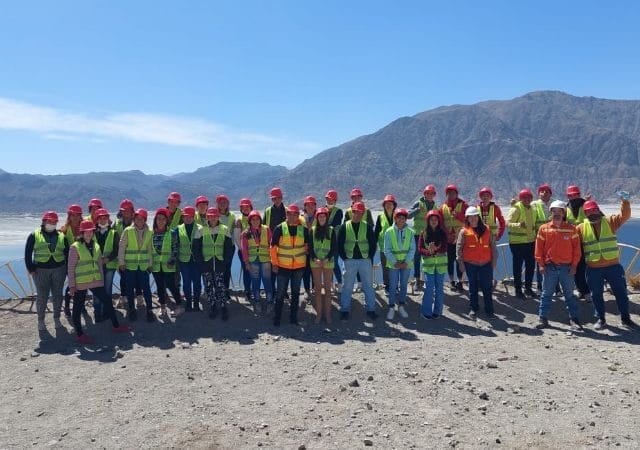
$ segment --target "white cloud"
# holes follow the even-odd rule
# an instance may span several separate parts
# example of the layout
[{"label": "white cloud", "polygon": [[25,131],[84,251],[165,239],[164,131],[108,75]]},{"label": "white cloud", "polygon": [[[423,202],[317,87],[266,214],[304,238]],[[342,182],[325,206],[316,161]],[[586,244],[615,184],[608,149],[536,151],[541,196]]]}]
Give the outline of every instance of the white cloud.
[{"label": "white cloud", "polygon": [[119,113],[96,117],[91,117],[87,114],[70,112],[0,97],[0,129],[28,131],[41,134],[45,139],[70,141],[85,140],[89,142],[101,143],[108,139],[120,139],[142,143],[160,144],[170,146],[197,148],[249,153],[260,152],[301,160],[314,154],[321,149],[318,143],[301,141],[285,137],[240,131],[204,119],[147,113]]}]

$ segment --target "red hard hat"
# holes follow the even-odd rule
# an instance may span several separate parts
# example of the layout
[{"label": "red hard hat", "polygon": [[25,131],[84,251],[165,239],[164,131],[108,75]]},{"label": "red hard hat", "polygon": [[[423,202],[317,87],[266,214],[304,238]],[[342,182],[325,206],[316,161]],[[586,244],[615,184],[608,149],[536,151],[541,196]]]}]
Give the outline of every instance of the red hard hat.
[{"label": "red hard hat", "polygon": [[58,217],[57,213],[54,211],[47,211],[43,214],[42,219],[42,221],[53,221],[57,222],[59,220]]},{"label": "red hard hat", "polygon": [[76,204],[73,204],[68,207],[67,212],[69,214],[77,214],[82,215],[82,210],[81,206]]},{"label": "red hard hat", "polygon": [[90,220],[84,220],[80,223],[79,228],[79,232],[94,231],[95,229],[95,224]]},{"label": "red hard hat", "polygon": [[539,186],[538,185],[537,192],[539,193],[546,190],[547,191],[551,194],[552,194],[552,190],[549,184],[545,183],[544,183]]},{"label": "red hard hat", "polygon": [[182,216],[193,217],[195,217],[196,209],[192,206],[187,206],[183,208],[182,212]]},{"label": "red hard hat", "polygon": [[277,187],[275,187],[270,190],[270,196],[271,198],[280,197],[280,198],[284,196],[283,195],[281,188]]},{"label": "red hard hat", "polygon": [[454,184],[449,184],[451,185],[447,185],[445,189],[445,194],[446,194],[450,191],[454,191],[457,193],[459,193],[458,187]]},{"label": "red hard hat", "polygon": [[362,197],[363,195],[362,190],[358,188],[353,188],[350,193],[350,197],[358,196]]},{"label": "red hard hat", "polygon": [[480,197],[484,194],[488,194],[492,197],[493,197],[493,193],[491,189],[488,187],[483,187],[479,192],[478,196]]},{"label": "red hard hat", "polygon": [[135,211],[135,216],[139,216],[145,220],[146,221],[148,217],[148,213],[146,209],[142,208],[140,208]]},{"label": "red hard hat", "polygon": [[261,216],[259,211],[255,210],[252,210],[248,215],[248,219],[250,222],[252,218],[256,217],[260,219],[261,221]]},{"label": "red hard hat", "polygon": [[299,207],[295,204],[291,204],[287,206],[286,211],[289,212],[299,214],[300,212],[300,211]]},{"label": "red hard hat", "polygon": [[245,206],[250,206],[248,207],[253,208],[251,199],[247,198],[242,198],[239,203],[239,207],[241,208]]},{"label": "red hard hat", "polygon": [[94,198],[90,200],[88,204],[88,208],[95,207],[102,208],[103,206],[102,202],[101,200],[97,198]]},{"label": "red hard hat", "polygon": [[315,197],[311,196],[306,196],[303,203],[304,205],[311,204],[317,204]]},{"label": "red hard hat", "polygon": [[409,214],[408,211],[404,208],[398,208],[394,213],[394,218],[398,216],[405,216],[407,219]]},{"label": "red hard hat", "polygon": [[167,200],[168,201],[176,201],[181,202],[181,195],[177,192],[172,192],[168,195]]},{"label": "red hard hat", "polygon": [[162,207],[157,209],[155,214],[156,216],[160,215],[164,215],[167,219],[171,215],[170,211],[166,208]]},{"label": "red hard hat", "polygon": [[206,212],[206,217],[219,217],[220,215],[219,209],[214,207],[210,207],[212,208],[208,208]]},{"label": "red hard hat", "polygon": [[567,197],[569,195],[580,195],[580,190],[578,186],[576,185],[571,185],[567,187],[566,193]]},{"label": "red hard hat", "polygon": [[352,210],[353,212],[357,212],[364,213],[365,211],[365,205],[363,202],[357,201],[359,202],[355,202],[352,206]]},{"label": "red hard hat", "polygon": [[328,190],[324,198],[337,202],[338,198],[338,192],[335,190]]},{"label": "red hard hat", "polygon": [[526,197],[533,199],[533,195],[530,189],[526,188],[524,189],[522,189],[519,193],[519,199],[522,200]]},{"label": "red hard hat", "polygon": [[440,210],[431,210],[427,212],[426,217],[425,215],[427,222],[430,218],[430,217],[434,216],[438,217],[439,221],[439,223],[442,223],[442,216]]},{"label": "red hard hat", "polygon": [[96,217],[109,216],[109,214],[108,210],[104,208],[101,208],[96,211]]},{"label": "red hard hat", "polygon": [[223,194],[220,194],[216,196],[216,203],[219,204],[223,201],[225,201],[228,203],[230,203],[229,198],[227,195]]},{"label": "red hard hat", "polygon": [[203,195],[199,195],[195,200],[195,203],[196,207],[199,203],[209,203],[209,201],[207,197]]},{"label": "red hard hat", "polygon": [[436,189],[434,185],[427,185],[423,190],[423,194],[426,193],[431,193],[436,194]]},{"label": "red hard hat", "polygon": [[317,219],[318,215],[323,214],[327,216],[327,218],[329,214],[329,210],[328,209],[324,207],[321,207],[317,209],[315,216]]},{"label": "red hard hat", "polygon": [[599,212],[599,207],[597,203],[596,202],[592,200],[587,200],[583,205],[583,209],[585,212],[591,210],[598,210]]},{"label": "red hard hat", "polygon": [[383,198],[382,205],[384,208],[384,203],[389,202],[391,202],[395,204],[393,205],[397,205],[397,203],[394,195],[390,194],[388,194]]},{"label": "red hard hat", "polygon": [[128,199],[123,199],[125,200],[122,200],[119,207],[120,211],[129,210],[134,210],[134,205],[132,201]]}]

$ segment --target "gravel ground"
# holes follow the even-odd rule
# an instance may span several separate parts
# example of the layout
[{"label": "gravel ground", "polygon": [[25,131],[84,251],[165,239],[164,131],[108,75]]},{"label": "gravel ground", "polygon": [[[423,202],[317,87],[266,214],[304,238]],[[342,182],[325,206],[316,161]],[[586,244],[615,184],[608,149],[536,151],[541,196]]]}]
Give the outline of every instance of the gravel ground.
[{"label": "gravel ground", "polygon": [[[174,319],[152,323],[137,321],[130,335],[112,335],[109,323],[88,324],[88,332],[97,343],[83,348],[74,342],[70,324],[64,319],[65,330],[54,330],[51,315],[46,316],[50,332],[38,337],[31,302],[0,302],[2,385],[0,411],[0,448],[275,448],[279,449],[378,448],[570,448],[618,446],[637,449],[640,441],[640,331],[621,328],[617,315],[608,316],[610,327],[603,331],[570,332],[562,300],[554,303],[550,330],[535,330],[537,300],[514,300],[499,288],[496,294],[497,319],[486,321],[481,313],[476,321],[469,320],[467,295],[447,292],[444,318],[429,321],[419,317],[419,294],[410,296],[409,319],[384,320],[383,313],[375,323],[365,320],[359,293],[349,322],[336,321],[332,327],[314,325],[310,305],[301,315],[301,326],[272,327],[269,318],[255,315],[242,298],[232,303],[230,321],[211,320],[203,313],[187,313]],[[582,320],[589,322],[591,304],[581,303]],[[638,319],[638,295],[633,295],[633,319]],[[615,314],[615,301],[608,301],[608,309]]]}]

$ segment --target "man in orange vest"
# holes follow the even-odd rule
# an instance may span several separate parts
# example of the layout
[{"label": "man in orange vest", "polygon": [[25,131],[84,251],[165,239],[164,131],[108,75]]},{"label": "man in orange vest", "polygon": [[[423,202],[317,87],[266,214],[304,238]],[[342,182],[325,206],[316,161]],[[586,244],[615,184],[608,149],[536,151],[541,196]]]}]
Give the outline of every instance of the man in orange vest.
[{"label": "man in orange vest", "polygon": [[[459,198],[458,186],[451,184],[446,187],[445,191],[446,199],[440,208],[444,222],[444,226],[448,236],[448,242],[447,251],[448,263],[447,267],[452,291],[463,291],[462,280],[462,271],[459,264],[456,260],[456,242],[459,232],[465,224],[465,212],[468,206],[466,202]],[[454,265],[456,266],[457,282],[455,281],[454,272]]]}]

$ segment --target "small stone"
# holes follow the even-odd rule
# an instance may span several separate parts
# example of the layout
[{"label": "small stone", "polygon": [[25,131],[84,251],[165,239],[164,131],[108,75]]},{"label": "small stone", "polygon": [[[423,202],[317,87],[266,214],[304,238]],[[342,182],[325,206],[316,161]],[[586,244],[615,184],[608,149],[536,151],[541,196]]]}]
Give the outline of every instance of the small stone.
[{"label": "small stone", "polygon": [[118,359],[120,359],[124,357],[125,356],[124,352],[123,352],[119,350],[115,353],[115,358]]},{"label": "small stone", "polygon": [[183,349],[191,349],[191,345],[190,344],[185,342],[186,343],[182,343],[182,345],[181,345]]},{"label": "small stone", "polygon": [[485,392],[481,392],[483,393],[479,394],[479,398],[483,400],[489,400],[489,397],[487,393]]},{"label": "small stone", "polygon": [[20,357],[20,361],[25,361],[28,359],[24,356],[22,357]]},{"label": "small stone", "polygon": [[45,413],[45,411],[41,411],[41,412],[37,414],[37,417],[40,417],[44,415]]},{"label": "small stone", "polygon": [[95,442],[97,440],[95,438],[91,438],[91,442]]},{"label": "small stone", "polygon": [[170,356],[170,354],[166,354],[166,358],[169,358]]},{"label": "small stone", "polygon": [[346,391],[347,388],[343,385],[340,385],[339,390],[340,388],[341,393],[342,392]]},{"label": "small stone", "polygon": [[498,368],[497,364],[493,363],[494,362],[490,362],[486,364],[487,368],[493,369],[497,369]]},{"label": "small stone", "polygon": [[351,369],[351,365],[347,365],[342,369],[347,370]]},{"label": "small stone", "polygon": [[374,379],[375,378],[371,375],[369,375],[367,379],[369,381],[373,381]]},{"label": "small stone", "polygon": [[299,446],[298,449],[299,450],[306,450],[306,446],[303,444]]},{"label": "small stone", "polygon": [[296,352],[292,352],[291,356],[295,356],[294,357],[298,356],[298,353]]},{"label": "small stone", "polygon": [[596,425],[594,421],[592,421],[588,424],[593,427]]},{"label": "small stone", "polygon": [[611,365],[607,367],[609,368],[608,369],[611,371],[617,371],[618,369],[615,365]]},{"label": "small stone", "polygon": [[349,386],[352,387],[358,387],[360,386],[358,381],[359,380],[355,379],[350,382],[349,381]]},{"label": "small stone", "polygon": [[279,341],[281,338],[281,336],[274,336],[273,339],[275,341]]},{"label": "small stone", "polygon": [[445,437],[453,437],[454,435],[454,433],[452,432],[447,432],[445,435]]},{"label": "small stone", "polygon": [[364,445],[367,446],[373,446],[373,441],[370,439],[364,439]]},{"label": "small stone", "polygon": [[372,410],[373,408],[371,404],[370,403],[366,403],[366,406],[367,410]]},{"label": "small stone", "polygon": [[371,432],[366,432],[365,436],[366,435],[368,437],[373,437],[373,433]]},{"label": "small stone", "polygon": [[500,438],[496,438],[495,441],[497,444],[501,444],[501,440]]},{"label": "small stone", "polygon": [[337,360],[335,360],[331,363],[334,365],[338,365],[339,363],[339,361]]}]

